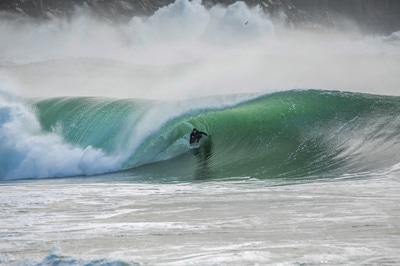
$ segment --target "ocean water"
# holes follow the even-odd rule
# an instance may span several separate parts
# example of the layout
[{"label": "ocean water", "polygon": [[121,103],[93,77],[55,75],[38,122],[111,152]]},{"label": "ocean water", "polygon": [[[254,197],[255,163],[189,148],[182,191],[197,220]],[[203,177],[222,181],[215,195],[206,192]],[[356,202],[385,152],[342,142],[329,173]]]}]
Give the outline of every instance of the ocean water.
[{"label": "ocean water", "polygon": [[[127,23],[112,23],[99,19],[86,10],[79,10],[70,18],[38,22],[25,18],[0,18],[0,265],[322,265],[396,265],[400,263],[400,134],[400,40],[398,31],[386,36],[362,35],[351,22],[348,30],[293,30],[285,24],[284,18],[269,18],[257,7],[250,8],[240,1],[227,7],[216,6],[207,9],[198,1],[179,0],[148,17],[134,17]],[[191,149],[188,144],[190,131],[195,127],[208,133],[201,141],[199,149]]]}]

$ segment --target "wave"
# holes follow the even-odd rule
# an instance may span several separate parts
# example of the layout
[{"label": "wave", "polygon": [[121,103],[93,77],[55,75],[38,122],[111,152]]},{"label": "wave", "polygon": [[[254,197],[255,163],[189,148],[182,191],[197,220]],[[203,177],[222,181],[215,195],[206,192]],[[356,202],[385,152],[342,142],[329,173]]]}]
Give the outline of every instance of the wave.
[{"label": "wave", "polygon": [[[392,97],[333,91],[305,90],[291,90],[262,96],[230,108],[206,111],[194,116],[190,115],[181,117],[177,120],[168,123],[162,131],[172,128],[177,129],[182,139],[189,130],[181,127],[187,123],[211,134],[211,138],[204,138],[200,149],[165,163],[144,168],[140,174],[150,171],[152,176],[181,176],[194,177],[198,179],[234,177],[277,178],[302,178],[315,176],[324,177],[384,171],[398,163],[400,158],[397,152],[400,140],[398,133],[400,122],[398,114],[400,106],[398,97]],[[177,139],[172,134],[170,139]]]},{"label": "wave", "polygon": [[[0,110],[1,161],[0,172],[1,179],[41,178],[100,174],[130,169],[131,174],[151,178],[159,177],[220,178],[230,177],[279,178],[291,178],[348,174],[383,171],[399,163],[400,157],[398,153],[400,138],[398,134],[400,127],[400,97],[384,96],[335,91],[311,90],[292,90],[263,95],[235,95],[207,97],[195,100],[163,101],[136,99],[126,99],[120,100],[107,98],[69,97],[31,100],[27,103],[13,96],[2,94],[2,106]],[[189,133],[193,127],[209,133],[211,137],[202,137],[200,148],[191,150],[188,144]]]}]

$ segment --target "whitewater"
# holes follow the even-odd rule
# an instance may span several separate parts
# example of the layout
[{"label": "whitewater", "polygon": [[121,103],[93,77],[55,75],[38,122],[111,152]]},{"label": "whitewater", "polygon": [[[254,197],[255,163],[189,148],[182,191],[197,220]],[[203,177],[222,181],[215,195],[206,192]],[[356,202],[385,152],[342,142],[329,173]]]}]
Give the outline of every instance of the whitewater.
[{"label": "whitewater", "polygon": [[[78,8],[70,18],[53,18],[43,21],[14,15],[0,16],[0,264],[7,265],[278,265],[335,265],[342,264],[395,265],[400,263],[400,182],[400,31],[385,36],[364,34],[349,20],[346,29],[296,29],[287,24],[284,15],[269,18],[259,6],[251,7],[240,1],[228,6],[204,7],[200,1],[178,0],[147,17],[132,17],[128,22],[103,20],[86,8]],[[198,149],[191,149],[187,141],[193,127],[205,132]]]}]

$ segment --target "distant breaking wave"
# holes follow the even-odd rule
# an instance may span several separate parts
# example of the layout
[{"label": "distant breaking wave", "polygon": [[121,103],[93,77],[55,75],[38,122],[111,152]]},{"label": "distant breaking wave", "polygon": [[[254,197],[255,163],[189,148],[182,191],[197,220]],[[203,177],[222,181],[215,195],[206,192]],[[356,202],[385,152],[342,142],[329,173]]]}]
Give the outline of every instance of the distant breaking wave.
[{"label": "distant breaking wave", "polygon": [[[353,174],[386,170],[400,162],[400,138],[398,133],[400,129],[400,97],[382,96],[334,91],[304,90],[293,90],[259,96],[239,103],[222,104],[221,97],[211,97],[202,99],[204,105],[192,108],[186,101],[176,102],[131,99],[119,100],[104,98],[55,98],[34,101],[25,108],[8,98],[8,106],[0,108],[1,158],[0,179],[17,179],[90,175],[132,169],[144,175],[155,177],[160,175],[205,178],[220,178],[236,176],[246,176],[264,179],[273,178],[298,178],[315,175],[327,176],[331,173]],[[193,127],[208,132],[212,137],[203,137],[200,149],[191,150],[188,145],[189,133]],[[238,100],[239,95],[223,96]]]}]

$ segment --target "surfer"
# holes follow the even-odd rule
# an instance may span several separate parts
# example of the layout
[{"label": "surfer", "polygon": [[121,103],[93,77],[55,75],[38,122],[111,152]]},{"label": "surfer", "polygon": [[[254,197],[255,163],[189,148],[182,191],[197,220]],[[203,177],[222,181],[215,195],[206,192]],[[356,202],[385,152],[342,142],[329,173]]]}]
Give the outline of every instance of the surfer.
[{"label": "surfer", "polygon": [[190,140],[189,142],[191,146],[193,146],[197,145],[199,141],[202,137],[202,135],[208,136],[209,135],[204,132],[200,131],[195,128],[194,128],[191,133],[190,136]]}]

